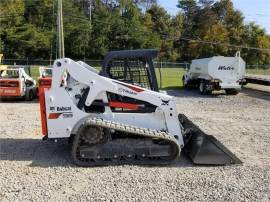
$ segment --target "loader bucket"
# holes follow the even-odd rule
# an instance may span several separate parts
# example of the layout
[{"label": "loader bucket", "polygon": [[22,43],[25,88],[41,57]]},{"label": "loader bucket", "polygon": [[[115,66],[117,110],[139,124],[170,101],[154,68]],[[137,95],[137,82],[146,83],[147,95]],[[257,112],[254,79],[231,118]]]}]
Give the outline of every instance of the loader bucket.
[{"label": "loader bucket", "polygon": [[185,132],[183,136],[184,136],[185,144],[183,151],[193,162],[194,164],[213,165],[221,165],[242,164],[241,160],[239,159],[220,142],[214,137],[206,134],[201,130],[183,114],[179,114],[179,120],[183,127]]}]

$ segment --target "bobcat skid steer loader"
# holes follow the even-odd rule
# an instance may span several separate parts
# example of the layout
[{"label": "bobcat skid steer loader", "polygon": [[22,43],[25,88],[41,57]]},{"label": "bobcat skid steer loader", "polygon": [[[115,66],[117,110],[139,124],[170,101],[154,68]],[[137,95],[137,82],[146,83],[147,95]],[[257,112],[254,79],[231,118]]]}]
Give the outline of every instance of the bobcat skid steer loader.
[{"label": "bobcat skid steer loader", "polygon": [[13,66],[9,66],[5,68],[0,69],[0,99],[19,98],[23,98],[27,101],[31,101],[32,100],[36,97],[37,93],[36,81],[31,77],[30,67],[26,66],[19,66],[15,65]]},{"label": "bobcat skid steer loader", "polygon": [[168,164],[176,161],[179,159],[181,151],[185,152],[192,160],[196,164],[222,165],[237,164],[242,162],[213,137],[205,134],[182,114],[178,115],[175,102],[173,97],[141,87],[99,75],[95,69],[82,62],[76,62],[67,58],[55,60],[53,68],[52,85],[50,89],[44,91],[43,101],[45,105],[41,105],[41,113],[43,113],[42,125],[45,126],[43,133],[46,139],[68,138],[72,143],[71,156],[75,164],[82,166],[93,166],[127,164],[148,164],[153,165]]}]

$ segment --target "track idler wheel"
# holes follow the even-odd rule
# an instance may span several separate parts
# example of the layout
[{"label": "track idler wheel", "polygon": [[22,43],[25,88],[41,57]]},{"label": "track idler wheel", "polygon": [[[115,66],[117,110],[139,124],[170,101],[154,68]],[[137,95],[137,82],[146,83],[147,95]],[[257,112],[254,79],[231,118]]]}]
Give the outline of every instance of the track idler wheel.
[{"label": "track idler wheel", "polygon": [[82,140],[86,143],[90,145],[92,145],[97,144],[101,142],[105,139],[105,135],[103,129],[99,127],[86,125],[86,127],[85,125],[81,131],[80,130]]},{"label": "track idler wheel", "polygon": [[120,161],[121,160],[121,156],[117,154],[113,154],[112,157],[112,161]]},{"label": "track idler wheel", "polygon": [[136,155],[133,153],[129,153],[123,156],[125,160],[129,161],[133,161],[135,159]]}]

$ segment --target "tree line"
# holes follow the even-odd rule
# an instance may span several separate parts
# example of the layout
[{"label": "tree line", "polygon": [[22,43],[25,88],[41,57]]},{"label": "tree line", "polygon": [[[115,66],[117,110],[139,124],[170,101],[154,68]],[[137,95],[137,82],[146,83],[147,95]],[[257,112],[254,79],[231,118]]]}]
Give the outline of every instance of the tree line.
[{"label": "tree line", "polygon": [[[237,50],[241,50],[241,54],[248,64],[270,64],[270,37],[264,29],[255,23],[245,24],[243,14],[235,9],[231,0],[179,0],[176,8],[178,12],[175,16],[171,15],[154,0],[63,0],[64,33],[65,37],[65,53],[68,58],[85,58],[100,59],[110,50],[155,48],[159,50],[159,60],[176,61],[189,61],[195,58],[210,57],[216,55],[233,56]],[[0,52],[4,53],[6,58],[14,58],[53,59],[57,57],[57,35],[56,31],[57,7],[57,0],[0,0]],[[227,45],[232,44],[243,47],[257,47],[258,49],[241,48]]]}]

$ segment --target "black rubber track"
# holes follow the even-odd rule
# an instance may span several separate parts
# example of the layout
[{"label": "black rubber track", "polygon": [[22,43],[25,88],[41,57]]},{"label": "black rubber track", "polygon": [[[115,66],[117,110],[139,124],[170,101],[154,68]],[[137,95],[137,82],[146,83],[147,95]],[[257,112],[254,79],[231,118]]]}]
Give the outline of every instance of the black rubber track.
[{"label": "black rubber track", "polygon": [[[95,119],[89,119],[85,120],[83,124],[79,128],[77,133],[74,138],[72,145],[72,158],[75,164],[79,166],[85,167],[96,166],[119,165],[127,164],[144,165],[163,165],[170,164],[174,162],[179,158],[181,149],[177,141],[173,136],[169,134],[164,132],[130,126],[114,122],[93,118]],[[85,126],[89,126],[90,125],[97,127],[101,127],[105,130],[111,129],[118,130],[125,133],[128,137],[130,135],[135,136],[146,138],[151,138],[163,140],[170,144],[172,149],[172,155],[169,157],[163,158],[165,157],[146,158],[142,158],[128,159],[121,157],[121,160],[115,161],[112,159],[94,159],[82,158],[80,155],[80,147],[82,144],[81,132]]]}]

